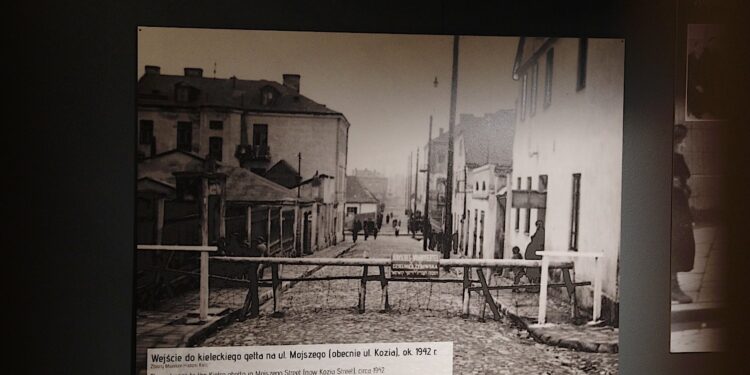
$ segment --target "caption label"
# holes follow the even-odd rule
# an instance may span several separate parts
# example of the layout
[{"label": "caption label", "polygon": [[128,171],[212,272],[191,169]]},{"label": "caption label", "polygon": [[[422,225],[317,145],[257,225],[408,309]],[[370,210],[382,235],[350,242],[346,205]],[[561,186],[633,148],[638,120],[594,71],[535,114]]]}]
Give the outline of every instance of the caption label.
[{"label": "caption label", "polygon": [[452,374],[453,360],[453,342],[420,342],[416,343],[325,344],[321,345],[295,345],[224,347],[170,348],[148,349],[147,374],[152,375],[327,375],[360,374],[383,374],[392,375],[422,373],[440,375]]}]

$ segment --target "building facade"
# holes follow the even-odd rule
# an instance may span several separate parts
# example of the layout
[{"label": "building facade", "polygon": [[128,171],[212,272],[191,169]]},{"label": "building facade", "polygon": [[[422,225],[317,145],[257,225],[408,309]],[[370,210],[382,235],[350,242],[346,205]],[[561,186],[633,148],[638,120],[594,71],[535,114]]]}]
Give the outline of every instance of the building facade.
[{"label": "building facade", "polygon": [[[536,220],[541,221],[545,228],[544,251],[581,252],[603,252],[605,265],[602,276],[604,299],[603,318],[616,321],[619,299],[619,267],[623,124],[624,41],[607,39],[543,38],[521,38],[513,71],[514,78],[519,84],[513,152],[512,190],[511,195],[512,209],[506,257],[510,256],[508,249],[516,245],[523,251],[534,233]],[[594,260],[583,259],[576,262],[575,273],[578,280],[594,281]],[[579,302],[591,307],[593,296],[591,288],[579,288]]]},{"label": "building facade", "polygon": [[261,175],[282,161],[296,169],[299,165],[299,180],[306,180],[317,174],[325,174],[335,181],[335,192],[320,203],[332,212],[330,233],[324,236],[331,244],[340,239],[343,227],[349,121],[344,115],[300,94],[300,75],[284,74],[282,83],[263,80],[244,80],[236,78],[205,78],[201,68],[185,68],[184,75],[162,75],[159,67],[147,66],[144,75],[139,79],[137,89],[138,121],[138,153],[141,159],[172,150],[179,150],[218,160],[224,165],[242,167]]}]

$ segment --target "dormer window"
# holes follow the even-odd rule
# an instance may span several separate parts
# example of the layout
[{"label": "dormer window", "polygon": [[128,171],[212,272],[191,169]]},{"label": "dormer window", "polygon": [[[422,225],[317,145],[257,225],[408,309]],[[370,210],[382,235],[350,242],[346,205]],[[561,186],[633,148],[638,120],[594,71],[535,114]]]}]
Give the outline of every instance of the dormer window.
[{"label": "dormer window", "polygon": [[261,89],[261,103],[264,107],[265,106],[273,105],[275,101],[279,94],[273,87],[269,86],[266,86]]},{"label": "dormer window", "polygon": [[181,86],[176,89],[176,100],[179,102],[185,102],[189,101],[189,91],[188,87],[182,86]]}]

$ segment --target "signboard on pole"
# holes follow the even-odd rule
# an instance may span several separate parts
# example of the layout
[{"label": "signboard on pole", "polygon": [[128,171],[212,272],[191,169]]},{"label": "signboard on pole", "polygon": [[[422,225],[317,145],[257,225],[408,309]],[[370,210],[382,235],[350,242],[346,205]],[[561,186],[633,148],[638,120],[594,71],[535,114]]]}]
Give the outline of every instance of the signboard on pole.
[{"label": "signboard on pole", "polygon": [[439,254],[392,254],[391,277],[439,277],[439,269],[438,265],[439,259]]}]

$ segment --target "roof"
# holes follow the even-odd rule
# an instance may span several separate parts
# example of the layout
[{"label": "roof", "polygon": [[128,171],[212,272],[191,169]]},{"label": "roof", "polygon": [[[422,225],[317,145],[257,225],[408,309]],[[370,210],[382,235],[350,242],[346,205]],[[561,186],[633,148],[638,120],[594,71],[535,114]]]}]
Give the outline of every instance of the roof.
[{"label": "roof", "polygon": [[226,186],[226,201],[245,202],[293,202],[297,201],[296,192],[252,172],[244,168],[236,167],[225,167],[220,170],[227,175]]},{"label": "roof", "polygon": [[537,60],[548,48],[551,44],[555,42],[556,38],[532,37],[520,37],[518,43],[512,71],[512,78],[515,80],[519,79],[519,73],[525,71],[532,62]]},{"label": "roof", "polygon": [[379,203],[378,198],[366,188],[356,176],[346,176],[346,203]]},{"label": "roof", "polygon": [[464,138],[464,145],[466,165],[472,168],[487,164],[496,164],[502,166],[510,166],[512,162],[514,132],[515,110],[500,110],[494,113],[485,115],[480,121],[464,124],[460,133]]},{"label": "roof", "polygon": [[173,174],[175,172],[199,172],[204,170],[205,158],[192,153],[176,150],[172,150],[167,152],[162,153],[140,160],[138,164],[137,171],[138,179],[146,178],[166,184],[171,186],[175,186],[176,180]]},{"label": "roof", "polygon": [[272,181],[285,187],[290,188],[297,186],[300,179],[300,177],[296,169],[283,159],[275,164],[265,172],[264,177]]},{"label": "roof", "polygon": [[[194,76],[168,75],[153,73],[146,73],[139,80],[137,86],[137,105],[142,106],[168,106],[184,108],[208,106],[251,111],[286,113],[299,113],[329,115],[343,115],[339,112],[329,108],[300,94],[294,89],[274,81],[262,80],[246,80],[234,78],[213,78]],[[186,86],[193,89],[190,101],[182,102],[176,100],[176,86]],[[272,90],[276,95],[271,104],[264,105],[262,101],[262,94],[263,90]]]}]

